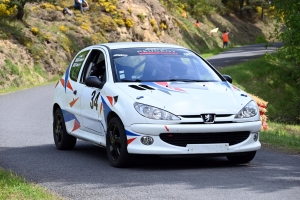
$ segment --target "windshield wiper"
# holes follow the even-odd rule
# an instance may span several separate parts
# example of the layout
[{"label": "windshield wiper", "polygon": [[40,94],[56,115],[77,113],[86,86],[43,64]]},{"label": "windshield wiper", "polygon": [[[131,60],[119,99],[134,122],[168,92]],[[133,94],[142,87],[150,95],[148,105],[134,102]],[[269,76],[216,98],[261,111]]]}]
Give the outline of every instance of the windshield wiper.
[{"label": "windshield wiper", "polygon": [[171,81],[186,82],[210,82],[206,80],[207,81],[203,80],[199,80],[187,79],[171,79],[166,81]]}]

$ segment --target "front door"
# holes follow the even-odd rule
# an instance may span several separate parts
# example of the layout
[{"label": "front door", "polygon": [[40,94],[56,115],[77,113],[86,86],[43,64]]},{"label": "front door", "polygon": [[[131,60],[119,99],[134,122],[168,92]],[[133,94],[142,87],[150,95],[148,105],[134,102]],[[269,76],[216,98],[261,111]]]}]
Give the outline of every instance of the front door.
[{"label": "front door", "polygon": [[[105,134],[105,120],[100,116],[103,116],[103,110],[101,94],[102,93],[101,89],[85,86],[82,91],[81,96],[81,117],[82,121],[83,129],[88,132],[99,135],[104,136]],[[105,82],[106,70],[105,58],[104,51],[97,49],[93,49],[91,53],[87,62],[91,62],[92,64],[85,63],[87,67],[83,73],[82,82],[84,83],[85,78],[89,76],[97,76],[100,80]]]}]

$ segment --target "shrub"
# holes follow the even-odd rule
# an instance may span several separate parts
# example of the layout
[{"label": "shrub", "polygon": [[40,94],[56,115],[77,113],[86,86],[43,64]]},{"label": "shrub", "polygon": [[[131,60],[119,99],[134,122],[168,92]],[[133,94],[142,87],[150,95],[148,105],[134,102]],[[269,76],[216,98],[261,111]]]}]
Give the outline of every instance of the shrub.
[{"label": "shrub", "polygon": [[155,19],[151,19],[150,22],[150,23],[152,27],[156,26],[156,22]]},{"label": "shrub", "polygon": [[142,13],[141,13],[137,15],[139,19],[143,22],[144,22],[144,20],[146,17],[147,16]]},{"label": "shrub", "polygon": [[[0,17],[9,16],[13,15],[14,14],[16,10],[16,6],[11,8],[7,8],[6,4],[2,3],[0,3]],[[7,0],[2,1],[5,2],[9,0]]]},{"label": "shrub", "polygon": [[162,30],[166,30],[167,28],[167,26],[163,21],[160,25],[160,29]]},{"label": "shrub", "polygon": [[117,24],[120,26],[124,26],[125,24],[124,20],[119,18],[115,18],[117,19],[113,19],[116,23]]},{"label": "shrub", "polygon": [[59,28],[61,32],[65,32],[69,29],[68,28],[62,25],[60,26],[59,27]]},{"label": "shrub", "polygon": [[125,23],[128,28],[129,26],[129,28],[134,26],[134,21],[132,19],[128,18],[127,17]]},{"label": "shrub", "polygon": [[39,32],[38,28],[34,27],[30,29],[32,30],[31,31],[34,35],[38,35],[39,33]]},{"label": "shrub", "polygon": [[129,8],[127,10],[131,16],[132,13],[132,10],[133,9]]},{"label": "shrub", "polygon": [[111,31],[116,30],[116,28],[117,26],[115,21],[109,16],[101,16],[101,18],[99,18],[99,25],[101,28],[102,29],[106,31]]},{"label": "shrub", "polygon": [[82,24],[80,27],[85,30],[90,31],[90,26],[86,24]]},{"label": "shrub", "polygon": [[53,4],[47,3],[42,3],[40,6],[40,8],[48,10],[55,10],[56,8]]}]

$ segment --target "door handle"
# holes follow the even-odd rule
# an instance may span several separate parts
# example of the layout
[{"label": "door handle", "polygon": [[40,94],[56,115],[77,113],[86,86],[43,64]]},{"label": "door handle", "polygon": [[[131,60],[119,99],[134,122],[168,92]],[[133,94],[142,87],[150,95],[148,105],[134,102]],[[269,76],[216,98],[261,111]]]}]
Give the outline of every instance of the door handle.
[{"label": "door handle", "polygon": [[77,94],[77,90],[74,90],[73,93],[75,96]]}]

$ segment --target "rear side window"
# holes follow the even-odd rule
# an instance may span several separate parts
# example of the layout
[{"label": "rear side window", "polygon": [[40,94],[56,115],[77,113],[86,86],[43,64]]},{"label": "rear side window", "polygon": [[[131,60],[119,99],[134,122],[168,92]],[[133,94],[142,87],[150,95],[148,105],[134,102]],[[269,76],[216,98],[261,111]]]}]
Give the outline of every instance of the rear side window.
[{"label": "rear side window", "polygon": [[70,70],[70,79],[76,82],[77,82],[79,73],[83,63],[86,57],[89,52],[89,50],[88,50],[86,51],[85,51],[79,54],[75,59]]}]

